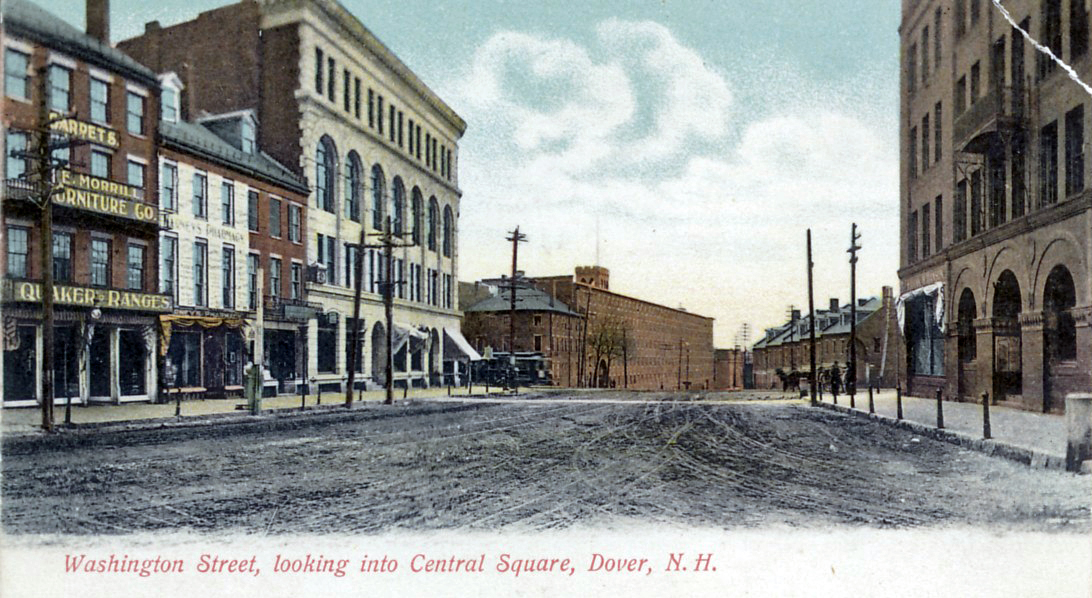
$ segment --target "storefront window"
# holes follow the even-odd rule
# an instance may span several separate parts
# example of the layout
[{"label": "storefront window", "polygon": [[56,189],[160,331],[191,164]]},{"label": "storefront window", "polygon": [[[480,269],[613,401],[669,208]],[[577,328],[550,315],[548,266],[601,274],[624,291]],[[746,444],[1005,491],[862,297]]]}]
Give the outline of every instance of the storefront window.
[{"label": "storefront window", "polygon": [[174,387],[201,387],[200,364],[200,346],[201,342],[200,333],[194,332],[182,332],[175,330],[172,335],[170,347],[167,358],[174,369],[176,377]]},{"label": "storefront window", "polygon": [[142,331],[138,330],[123,330],[119,333],[119,377],[121,396],[141,396],[147,394],[146,379],[147,350]]},{"label": "storefront window", "polygon": [[321,373],[333,373],[337,371],[336,362],[337,332],[337,319],[331,318],[328,314],[319,318],[318,337],[318,371]]},{"label": "storefront window", "polygon": [[914,374],[928,376],[940,376],[944,375],[943,360],[943,334],[940,329],[940,325],[935,316],[935,296],[927,295],[908,300],[906,308],[907,343],[909,347],[910,371]]},{"label": "storefront window", "polygon": [[3,353],[4,365],[4,373],[3,398],[4,402],[31,400],[36,399],[37,368],[36,341],[36,326],[17,326],[13,344],[6,339]]}]

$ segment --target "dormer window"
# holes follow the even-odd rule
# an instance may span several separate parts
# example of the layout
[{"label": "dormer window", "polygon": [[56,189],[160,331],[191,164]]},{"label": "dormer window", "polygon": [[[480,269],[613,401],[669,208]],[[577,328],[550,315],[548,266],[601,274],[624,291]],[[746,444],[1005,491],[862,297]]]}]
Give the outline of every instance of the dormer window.
[{"label": "dormer window", "polygon": [[181,119],[180,108],[180,101],[181,91],[183,87],[180,79],[173,73],[167,73],[159,77],[161,86],[161,119],[165,122],[177,123]]},{"label": "dormer window", "polygon": [[241,144],[241,148],[244,153],[251,154],[255,153],[256,147],[256,128],[254,122],[249,118],[244,117],[241,121],[241,129],[240,134]]}]

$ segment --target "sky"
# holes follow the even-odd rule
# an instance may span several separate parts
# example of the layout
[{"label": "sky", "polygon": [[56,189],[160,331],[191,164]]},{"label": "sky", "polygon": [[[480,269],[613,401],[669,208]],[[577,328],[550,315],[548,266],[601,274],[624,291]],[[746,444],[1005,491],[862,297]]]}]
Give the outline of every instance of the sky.
[{"label": "sky", "polygon": [[[511,247],[504,237],[517,226],[528,236],[519,253],[520,269],[532,276],[570,274],[575,266],[598,264],[610,269],[610,290],[715,318],[714,345],[727,348],[739,343],[742,324],[749,324],[753,343],[765,328],[783,323],[790,304],[807,311],[806,229],[812,228],[817,309],[834,296],[848,303],[850,229],[857,222],[861,235],[857,279],[859,296],[878,295],[884,285],[898,287],[898,0],[646,0],[573,2],[569,0],[340,0],[469,124],[459,146],[459,182],[463,194],[459,224],[460,278],[466,282],[510,271]],[[187,20],[229,0],[112,0],[112,36],[115,41],[140,34],[148,20],[167,25]],[[83,27],[83,3],[76,0],[37,0],[41,6]]]}]

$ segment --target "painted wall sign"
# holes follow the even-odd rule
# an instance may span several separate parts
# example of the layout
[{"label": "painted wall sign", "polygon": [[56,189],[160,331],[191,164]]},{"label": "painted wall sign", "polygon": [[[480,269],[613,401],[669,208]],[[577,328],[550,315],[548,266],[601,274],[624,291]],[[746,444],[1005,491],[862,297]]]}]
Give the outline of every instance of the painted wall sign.
[{"label": "painted wall sign", "polygon": [[65,118],[61,113],[51,112],[49,117],[52,122],[50,127],[52,131],[78,139],[113,148],[119,148],[118,132],[112,129],[91,123],[71,118]]},{"label": "painted wall sign", "polygon": [[[170,312],[174,306],[170,295],[143,293],[125,290],[82,287],[63,285],[54,285],[54,303],[61,305],[72,305],[90,307],[94,306],[97,300],[99,308],[162,312]],[[36,303],[41,301],[41,287],[39,283],[27,281],[13,281],[5,286],[5,300]]]}]

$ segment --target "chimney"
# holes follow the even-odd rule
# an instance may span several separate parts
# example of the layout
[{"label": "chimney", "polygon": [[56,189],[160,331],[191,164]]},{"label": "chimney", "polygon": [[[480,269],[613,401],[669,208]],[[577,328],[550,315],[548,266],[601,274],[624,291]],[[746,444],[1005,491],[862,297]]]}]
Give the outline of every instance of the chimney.
[{"label": "chimney", "polygon": [[86,33],[90,36],[97,39],[106,45],[110,45],[110,19],[109,0],[86,0]]},{"label": "chimney", "polygon": [[829,303],[829,311],[836,312],[839,308],[839,300],[836,298],[830,298]]},{"label": "chimney", "polygon": [[791,321],[794,323],[800,320],[801,312],[801,311],[797,309],[793,309],[791,312]]}]

